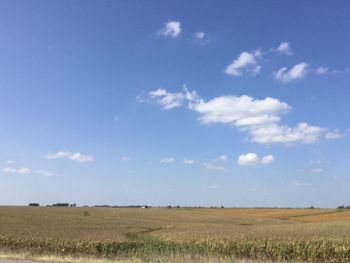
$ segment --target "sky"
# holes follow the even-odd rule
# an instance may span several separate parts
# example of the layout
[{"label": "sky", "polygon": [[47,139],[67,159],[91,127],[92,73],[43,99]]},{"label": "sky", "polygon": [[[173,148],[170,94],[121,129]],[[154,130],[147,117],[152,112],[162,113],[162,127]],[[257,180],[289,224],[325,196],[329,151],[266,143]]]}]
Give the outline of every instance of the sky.
[{"label": "sky", "polygon": [[180,1],[32,1],[1,0],[0,8],[0,205],[25,205],[31,202],[43,204],[66,202],[82,205],[129,205],[133,204],[246,207],[333,207],[350,204],[350,119],[350,66],[349,1],[210,1],[206,0]]}]

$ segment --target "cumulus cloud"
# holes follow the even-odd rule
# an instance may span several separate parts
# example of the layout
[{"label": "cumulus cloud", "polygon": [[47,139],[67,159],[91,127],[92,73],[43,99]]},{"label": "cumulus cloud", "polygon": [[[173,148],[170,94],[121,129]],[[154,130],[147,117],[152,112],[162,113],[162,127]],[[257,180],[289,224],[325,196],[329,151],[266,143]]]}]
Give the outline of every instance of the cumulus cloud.
[{"label": "cumulus cloud", "polygon": [[[322,135],[326,132],[326,129],[303,122],[298,123],[294,128],[280,123],[281,117],[289,112],[291,108],[288,104],[275,98],[267,97],[263,99],[257,99],[246,95],[238,96],[222,96],[206,101],[200,98],[195,91],[189,92],[186,88],[183,92],[177,93],[170,93],[164,89],[159,89],[150,92],[150,96],[155,99],[164,109],[170,109],[182,106],[187,102],[187,107],[199,114],[199,121],[204,124],[208,124],[221,123],[237,127],[242,131],[247,132],[250,136],[251,141],[263,144],[278,143],[290,144],[301,143],[312,143],[317,142]],[[181,94],[174,97],[182,97],[180,101],[173,99],[175,94]]]},{"label": "cumulus cloud", "polygon": [[166,37],[175,38],[179,36],[181,32],[181,23],[178,21],[170,21],[166,23],[165,23],[164,27],[158,31],[158,34]]},{"label": "cumulus cloud", "polygon": [[247,52],[245,51],[240,54],[230,65],[228,65],[224,71],[226,74],[237,77],[246,74],[256,75],[260,73],[261,67],[258,63],[258,59],[261,55],[261,53],[259,50],[252,52]]},{"label": "cumulus cloud", "polygon": [[173,158],[164,158],[160,160],[160,163],[169,164],[170,163],[174,163],[175,161],[175,159]]},{"label": "cumulus cloud", "polygon": [[208,162],[204,162],[203,165],[204,168],[209,170],[213,170],[218,171],[225,172],[228,170],[225,167],[213,164],[213,163]]},{"label": "cumulus cloud", "polygon": [[246,153],[248,154],[243,154],[239,156],[237,163],[242,166],[254,166],[260,164],[269,164],[273,162],[274,160],[274,156],[272,155],[267,155],[261,158],[261,161],[259,157],[256,153]]},{"label": "cumulus cloud", "polygon": [[185,158],[183,162],[186,164],[190,165],[194,164],[194,160],[188,159]]},{"label": "cumulus cloud", "polygon": [[184,88],[183,91],[176,93],[172,93],[162,88],[159,88],[159,89],[152,91],[149,92],[149,94],[152,99],[156,99],[157,102],[161,105],[163,109],[168,110],[179,107],[181,107],[185,101],[190,101],[188,102],[194,101],[198,99],[198,96],[195,91],[189,92],[187,88]]},{"label": "cumulus cloud", "polygon": [[276,72],[274,74],[275,78],[283,83],[285,83],[289,82],[293,80],[301,79],[306,75],[307,71],[309,65],[307,63],[303,62],[294,66],[290,69],[288,71],[288,68],[284,67],[280,69]]},{"label": "cumulus cloud", "polygon": [[248,154],[243,154],[239,156],[238,160],[238,164],[242,166],[252,166],[257,165],[260,161],[258,155],[254,153],[246,153]]},{"label": "cumulus cloud", "polygon": [[31,173],[31,169],[25,167],[21,168],[7,167],[6,166],[3,170],[4,173],[11,174],[29,174]]},{"label": "cumulus cloud", "polygon": [[200,119],[204,124],[219,123],[232,124],[240,127],[257,125],[276,122],[280,119],[279,115],[286,113],[290,110],[290,106],[287,104],[276,99],[268,97],[262,100],[256,99],[246,95],[238,97],[236,96],[223,96],[215,98],[206,102],[200,99],[197,103],[189,105],[191,109],[197,112],[201,115]]},{"label": "cumulus cloud", "polygon": [[290,47],[290,43],[288,42],[281,42],[278,48],[275,49],[275,51],[280,53],[288,55],[292,55],[292,51]]},{"label": "cumulus cloud", "polygon": [[72,161],[83,162],[90,162],[94,161],[94,158],[91,156],[82,154],[79,152],[74,153],[63,151],[57,151],[59,152],[51,153],[48,154],[44,157],[49,160],[58,159],[67,159]]}]

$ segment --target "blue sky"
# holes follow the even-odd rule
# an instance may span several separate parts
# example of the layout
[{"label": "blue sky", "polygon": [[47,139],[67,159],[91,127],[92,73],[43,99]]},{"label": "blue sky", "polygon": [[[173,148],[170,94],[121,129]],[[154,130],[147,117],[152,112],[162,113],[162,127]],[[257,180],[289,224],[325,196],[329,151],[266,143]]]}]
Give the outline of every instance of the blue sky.
[{"label": "blue sky", "polygon": [[0,204],[14,204],[68,202],[82,204],[220,205],[231,206],[307,206],[332,207],[349,203],[350,173],[349,131],[350,33],[349,1],[219,1],[51,1],[0,1],[0,163]]}]

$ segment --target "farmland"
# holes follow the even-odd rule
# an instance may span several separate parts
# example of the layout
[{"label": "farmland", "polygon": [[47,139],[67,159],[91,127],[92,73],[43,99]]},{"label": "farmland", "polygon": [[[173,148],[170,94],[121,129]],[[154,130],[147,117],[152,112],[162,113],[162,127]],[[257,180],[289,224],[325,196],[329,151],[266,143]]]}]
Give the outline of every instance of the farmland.
[{"label": "farmland", "polygon": [[156,256],[162,258],[195,257],[206,258],[210,257],[228,259],[246,258],[256,260],[274,260],[325,261],[348,262],[350,258],[350,210],[322,209],[266,209],[174,208],[170,209],[164,208],[139,209],[135,208],[48,207],[0,207],[0,245],[2,250],[21,253],[73,256],[94,256],[102,258],[120,258],[125,259],[136,258],[140,260],[152,260]]}]

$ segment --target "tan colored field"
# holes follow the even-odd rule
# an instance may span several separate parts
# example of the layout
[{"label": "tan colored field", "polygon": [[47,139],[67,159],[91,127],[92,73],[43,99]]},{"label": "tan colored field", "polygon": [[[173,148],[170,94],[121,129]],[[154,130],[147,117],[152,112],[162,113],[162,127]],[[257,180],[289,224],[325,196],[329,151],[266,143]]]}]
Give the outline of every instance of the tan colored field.
[{"label": "tan colored field", "polygon": [[150,228],[159,229],[150,233],[155,236],[177,240],[190,239],[237,239],[256,238],[279,239],[302,238],[313,239],[317,238],[350,239],[350,210],[317,209],[193,209],[189,208],[177,209],[154,208],[150,209],[85,208],[22,207],[0,207],[0,236],[15,235],[27,237],[38,237],[93,240],[125,240],[127,233],[140,231]]},{"label": "tan colored field", "polygon": [[157,208],[145,209],[137,208],[129,209],[125,208],[31,207],[0,207],[0,250],[19,253],[24,252],[33,255],[85,256],[89,257],[123,259],[135,258],[142,261],[171,262],[180,258],[213,258],[215,262],[230,262],[237,259],[269,260],[273,262],[287,260],[325,262],[350,262],[350,211],[330,209],[229,209]]}]

